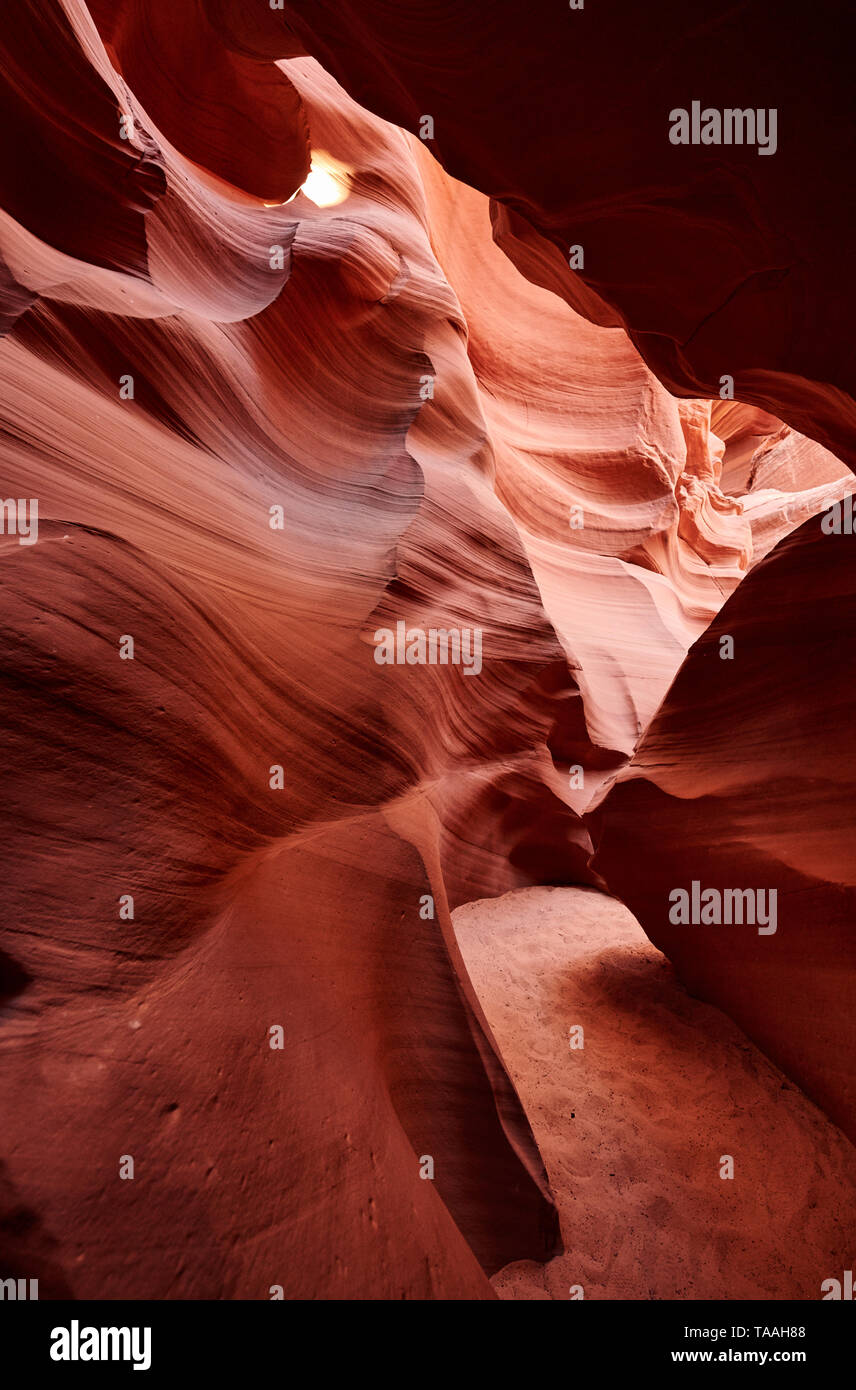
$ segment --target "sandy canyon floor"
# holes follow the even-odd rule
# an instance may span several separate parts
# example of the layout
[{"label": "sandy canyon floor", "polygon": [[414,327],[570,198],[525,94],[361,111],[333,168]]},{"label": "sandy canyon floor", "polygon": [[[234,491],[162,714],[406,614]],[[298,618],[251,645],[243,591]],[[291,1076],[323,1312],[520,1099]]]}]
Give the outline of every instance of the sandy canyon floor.
[{"label": "sandy canyon floor", "polygon": [[[456,933],[468,968],[543,1154],[560,1213],[565,1252],[544,1267],[528,1261],[506,1267],[493,1281],[503,1299],[568,1299],[575,1285],[590,1299],[818,1299],[823,1279],[840,1276],[856,1240],[856,1170],[853,1145],[757,1049],[722,1012],[690,996],[625,906],[595,890],[544,887],[521,890],[461,907],[454,915]],[[571,1049],[571,1030],[581,1026],[584,1046]],[[726,1154],[733,1159],[733,1179],[720,1177]]]}]

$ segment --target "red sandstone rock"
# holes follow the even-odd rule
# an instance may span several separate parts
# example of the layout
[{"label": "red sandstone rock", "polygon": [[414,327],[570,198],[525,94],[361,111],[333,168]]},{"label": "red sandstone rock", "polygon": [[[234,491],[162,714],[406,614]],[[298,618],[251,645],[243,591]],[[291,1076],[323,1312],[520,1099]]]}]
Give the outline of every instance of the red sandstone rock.
[{"label": "red sandstone rock", "polygon": [[[785,539],[740,585],[688,656],[632,761],[602,809],[603,829],[595,865],[671,960],[690,989],[726,1011],[852,1138],[856,1133],[856,1068],[854,1064],[856,972],[852,922],[855,900],[851,810],[856,751],[852,726],[853,635],[856,619],[851,536],[826,534],[816,518]],[[695,881],[705,890],[765,889],[777,892],[777,930],[762,934],[751,924],[680,925],[670,921],[670,893]],[[734,659],[721,658],[725,636],[733,638]]]},{"label": "red sandstone rock", "polygon": [[[850,330],[850,210],[839,194],[841,170],[850,164],[851,87],[849,70],[838,61],[842,9],[828,0],[787,15],[760,2],[719,12],[673,0],[652,8],[627,0],[575,11],[552,0],[537,0],[523,12],[513,0],[468,0],[440,11],[412,0],[392,7],[381,0],[286,0],[286,20],[303,45],[365,105],[416,134],[424,113],[434,118],[433,149],[449,172],[501,201],[530,225],[517,263],[527,272],[535,260],[568,301],[597,322],[622,322],[659,379],[681,396],[719,396],[721,375],[733,375],[736,399],[765,408],[854,462],[856,362]],[[669,139],[669,112],[697,100],[713,104],[778,110],[779,140],[774,158],[759,155],[756,147],[674,146]],[[559,272],[574,245],[585,248],[584,270]],[[500,236],[507,250],[516,233],[500,213]]]},{"label": "red sandstone rock", "polygon": [[[609,854],[630,788],[610,784],[633,755],[685,657],[730,593],[733,604],[774,561],[779,540],[849,487],[837,457],[790,426],[801,422],[817,439],[848,442],[847,359],[818,315],[798,322],[803,336],[789,356],[770,347],[782,320],[835,264],[814,254],[814,230],[793,232],[808,260],[789,279],[770,279],[761,305],[745,289],[783,248],[725,172],[708,184],[661,182],[651,208],[633,202],[607,226],[591,201],[636,169],[642,146],[613,159],[621,114],[582,153],[570,206],[558,152],[577,99],[569,84],[536,150],[508,82],[496,98],[495,44],[510,42],[502,5],[488,33],[460,41],[460,74],[429,61],[424,92],[451,169],[509,204],[455,182],[413,133],[412,49],[425,26],[407,6],[390,15],[384,45],[406,34],[394,74],[373,33],[373,4],[356,44],[353,9],[309,4],[282,16],[214,0],[169,8],[67,0],[52,13],[23,2],[5,36],[3,116],[17,140],[0,157],[0,345],[3,498],[39,498],[39,542],[3,534],[2,694],[9,787],[3,930],[4,1259],[54,1292],[86,1297],[492,1297],[486,1273],[556,1249],[556,1214],[534,1139],[451,931],[451,910],[532,883],[599,883],[630,895]],[[476,679],[458,666],[379,665],[375,633],[400,623],[425,629],[479,628],[484,661]],[[550,29],[515,45],[533,101],[556,99],[556,58],[544,48]],[[712,992],[796,1076],[773,1002],[744,1022],[746,996]],[[837,1118],[849,1079],[808,1049],[799,1076]],[[646,803],[638,844],[640,895],[669,859]],[[573,223],[600,258],[598,272],[576,284],[557,248]],[[708,361],[729,352],[739,402],[676,399],[714,389]],[[734,681],[723,728],[741,721],[755,687]],[[381,116],[359,107],[310,56],[319,52]],[[334,192],[318,207],[305,180],[310,156]],[[597,800],[608,832],[594,870],[589,866]],[[698,760],[693,737],[674,776],[694,779]],[[834,969],[844,971],[844,929],[832,933]],[[134,1182],[118,1177],[121,1155],[137,1159]],[[487,62],[467,62],[466,45],[482,42]],[[120,898],[134,896],[134,920],[119,917]],[[420,1179],[420,1157],[435,1162],[433,1182]],[[269,1028],[283,1027],[283,1049],[269,1048]],[[134,660],[122,660],[122,637],[134,636]]]}]

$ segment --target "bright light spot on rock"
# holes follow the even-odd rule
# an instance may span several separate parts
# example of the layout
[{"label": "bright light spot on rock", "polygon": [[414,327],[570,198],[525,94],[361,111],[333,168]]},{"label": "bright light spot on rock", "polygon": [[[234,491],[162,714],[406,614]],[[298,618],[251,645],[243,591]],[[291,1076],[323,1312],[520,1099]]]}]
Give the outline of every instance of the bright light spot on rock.
[{"label": "bright light spot on rock", "polygon": [[322,151],[315,151],[312,156],[310,172],[300,191],[319,207],[327,207],[341,203],[346,199],[350,190],[350,169]]}]

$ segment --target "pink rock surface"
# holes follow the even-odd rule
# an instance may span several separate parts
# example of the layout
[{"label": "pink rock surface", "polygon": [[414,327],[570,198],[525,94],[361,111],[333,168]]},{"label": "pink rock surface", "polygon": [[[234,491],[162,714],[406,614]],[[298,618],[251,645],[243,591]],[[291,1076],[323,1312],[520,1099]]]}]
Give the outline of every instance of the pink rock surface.
[{"label": "pink rock surface", "polygon": [[[452,933],[452,910],[530,884],[600,884],[631,898],[610,852],[633,781],[645,772],[638,745],[720,607],[758,589],[745,631],[767,620],[766,576],[796,527],[847,491],[850,424],[844,348],[818,312],[789,354],[770,347],[783,318],[811,300],[817,258],[786,281],[768,275],[775,198],[750,234],[741,197],[711,232],[706,210],[719,181],[678,199],[696,251],[656,257],[644,286],[623,256],[650,219],[633,213],[590,282],[555,264],[565,219],[545,172],[557,159],[550,140],[533,166],[538,194],[523,200],[520,146],[485,133],[494,67],[424,68],[439,117],[469,82],[478,120],[463,104],[434,149],[383,117],[413,111],[411,31],[394,81],[367,3],[360,42],[351,43],[355,10],[308,3],[298,17],[216,0],[20,3],[4,31],[0,115],[16,137],[0,154],[0,403],[3,499],[38,499],[38,542],[3,530],[0,704],[5,732],[5,911],[0,923],[4,1270],[42,1279],[47,1297],[196,1297],[492,1298],[488,1276],[513,1260],[546,1260],[557,1250],[557,1215],[540,1152]],[[790,1018],[770,1002],[753,1035],[840,1120],[851,1071],[780,1037]],[[376,632],[398,627],[480,632],[481,666],[378,664]],[[662,868],[663,837],[647,804],[634,819],[639,892]],[[735,342],[739,402],[713,401],[710,362]],[[723,702],[723,730],[740,726],[758,687],[740,676]],[[844,920],[821,997],[843,1018]],[[824,732],[821,689],[791,678],[794,710]],[[840,595],[797,572],[808,641],[814,608]],[[692,732],[675,776],[682,801],[702,764]],[[839,849],[845,842],[846,758],[829,801]],[[582,200],[604,191],[588,152],[578,176]],[[793,997],[804,991],[803,946],[787,961]],[[415,14],[387,8],[388,45]],[[678,966],[706,985],[707,957],[682,963]],[[704,250],[715,256],[708,276],[687,284]],[[741,1021],[746,1000],[709,988]],[[118,1176],[125,1155],[136,1159],[133,1183]],[[366,96],[364,63],[383,80]]]}]

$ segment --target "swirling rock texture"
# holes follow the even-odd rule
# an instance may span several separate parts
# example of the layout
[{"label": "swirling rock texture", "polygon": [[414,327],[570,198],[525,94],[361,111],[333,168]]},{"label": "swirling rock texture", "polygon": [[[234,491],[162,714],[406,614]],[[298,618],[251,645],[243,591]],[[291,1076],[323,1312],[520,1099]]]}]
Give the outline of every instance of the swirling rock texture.
[{"label": "swirling rock texture", "polygon": [[[512,1084],[492,988],[462,955],[451,913],[530,885],[583,885],[623,897],[692,990],[719,1006],[852,1137],[853,1084],[847,794],[855,759],[835,724],[847,725],[847,542],[811,520],[852,489],[852,361],[836,199],[804,155],[816,115],[811,18],[785,56],[759,7],[693,25],[676,5],[659,22],[682,38],[668,51],[635,6],[580,12],[492,5],[268,3],[16,0],[3,24],[0,256],[5,891],[0,947],[3,1140],[0,1194],[0,1274],[40,1278],[43,1297],[490,1298],[518,1285],[488,1278],[514,1262],[543,1262],[588,1238],[562,1202],[562,1233],[544,1162],[543,1115]],[[670,147],[664,117],[714,71],[727,101],[747,68],[760,105],[771,91],[798,113],[776,158]],[[773,938],[706,926],[668,930],[668,890],[692,878],[734,886],[781,886],[781,931]],[[835,1210],[816,1230],[817,1257],[840,1258],[829,1226],[853,1221],[836,1132],[800,1097],[801,1154],[832,1146],[812,1189]],[[403,628],[480,634],[478,662],[380,664],[377,640]],[[839,161],[838,88],[825,76],[829,168]],[[649,1269],[643,1296],[672,1296],[674,1260]],[[804,1259],[769,1295],[809,1296]],[[735,659],[716,663],[720,632],[734,637]],[[568,268],[569,244],[585,245],[585,271]],[[720,374],[733,375],[736,400],[719,398]],[[542,1027],[565,1031],[561,1008]]]},{"label": "swirling rock texture", "polygon": [[[853,948],[854,874],[852,823],[854,740],[851,724],[854,585],[847,534],[826,533],[816,518],[787,538],[746,578],[693,649],[645,735],[622,784],[612,791],[596,865],[646,928],[651,939],[670,956],[693,991],[721,1004],[850,1136],[856,1138],[856,1079],[852,1061],[856,1032],[856,961]],[[761,888],[777,892],[775,932],[702,920],[689,928],[676,925],[669,911],[670,891],[687,884],[687,868],[703,888]],[[658,853],[628,875],[627,853],[652,837]],[[734,658],[720,656],[729,638],[733,640]]]}]

